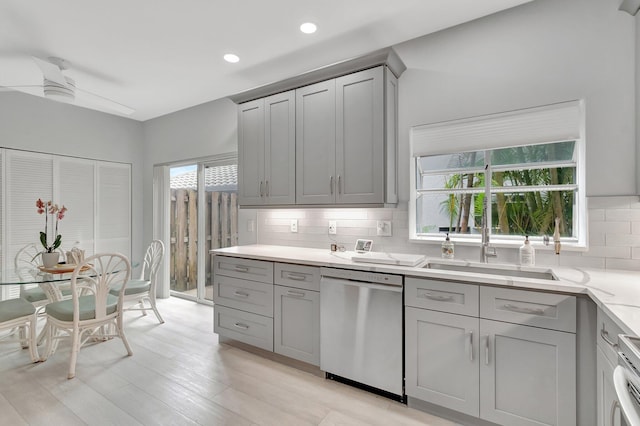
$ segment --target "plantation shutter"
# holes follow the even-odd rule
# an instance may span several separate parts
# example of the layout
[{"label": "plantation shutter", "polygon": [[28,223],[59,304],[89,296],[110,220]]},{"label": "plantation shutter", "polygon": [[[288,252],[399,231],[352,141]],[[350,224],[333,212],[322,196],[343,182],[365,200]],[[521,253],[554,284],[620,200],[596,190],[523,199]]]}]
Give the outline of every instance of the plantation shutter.
[{"label": "plantation shutter", "polygon": [[583,133],[583,101],[572,101],[557,104],[502,113],[412,127],[410,133],[412,157],[459,152],[472,151],[479,149],[509,147],[575,140],[579,139]]},{"label": "plantation shutter", "polygon": [[[20,249],[28,244],[34,243],[40,248],[39,232],[44,230],[45,222],[44,216],[36,213],[36,199],[41,198],[44,202],[52,200],[53,190],[53,159],[51,155],[12,150],[5,150],[6,160],[6,229],[5,233],[6,261],[7,268],[13,269],[14,259]],[[3,298],[12,298],[19,297],[20,286],[5,286]],[[48,239],[51,243],[51,235]]]},{"label": "plantation shutter", "polygon": [[68,208],[65,218],[59,223],[62,236],[62,247],[65,252],[75,247],[85,250],[85,257],[94,254],[95,194],[95,161],[91,160],[63,157],[57,157],[54,163],[57,178],[57,193],[55,197],[55,202]]},{"label": "plantation shutter", "polygon": [[131,165],[103,162],[97,162],[97,173],[96,252],[116,252],[131,257]]}]

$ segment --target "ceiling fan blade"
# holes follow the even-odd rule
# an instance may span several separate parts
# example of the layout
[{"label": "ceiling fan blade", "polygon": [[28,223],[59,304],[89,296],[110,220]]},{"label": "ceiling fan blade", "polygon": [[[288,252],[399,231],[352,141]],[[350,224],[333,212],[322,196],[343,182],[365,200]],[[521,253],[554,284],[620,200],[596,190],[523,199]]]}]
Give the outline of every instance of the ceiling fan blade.
[{"label": "ceiling fan blade", "polygon": [[67,85],[67,81],[62,73],[61,69],[56,65],[50,62],[41,59],[34,56],[33,59],[42,71],[45,78],[58,84],[62,85],[66,87]]},{"label": "ceiling fan blade", "polygon": [[135,110],[125,105],[104,97],[82,89],[76,87],[76,100],[83,101],[89,104],[96,106],[100,106],[106,109],[113,111],[118,112],[122,114],[129,115],[135,112]]}]

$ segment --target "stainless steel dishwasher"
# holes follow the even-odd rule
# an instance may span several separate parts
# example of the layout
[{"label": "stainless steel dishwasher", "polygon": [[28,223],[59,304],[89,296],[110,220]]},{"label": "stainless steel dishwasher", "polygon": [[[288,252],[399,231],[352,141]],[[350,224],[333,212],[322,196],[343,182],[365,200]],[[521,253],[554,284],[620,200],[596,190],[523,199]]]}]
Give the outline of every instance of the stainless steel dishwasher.
[{"label": "stainless steel dishwasher", "polygon": [[396,275],[330,268],[321,268],[320,307],[320,368],[328,374],[369,386],[399,396],[402,400],[404,393],[403,344],[403,277]]}]

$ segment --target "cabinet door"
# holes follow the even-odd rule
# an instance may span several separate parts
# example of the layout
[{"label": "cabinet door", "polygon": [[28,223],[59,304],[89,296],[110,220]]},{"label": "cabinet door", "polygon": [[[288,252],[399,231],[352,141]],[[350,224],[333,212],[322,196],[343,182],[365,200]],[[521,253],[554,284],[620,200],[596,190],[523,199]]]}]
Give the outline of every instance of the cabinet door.
[{"label": "cabinet door", "polygon": [[239,105],[238,110],[238,173],[239,205],[258,205],[264,202],[264,120],[264,99],[259,99]]},{"label": "cabinet door", "polygon": [[621,426],[620,411],[616,410],[613,424],[611,421],[611,412],[612,406],[617,399],[613,381],[613,375],[614,365],[611,364],[601,348],[597,347],[597,426]]},{"label": "cabinet door", "polygon": [[274,290],[274,352],[318,366],[320,362],[320,314],[319,310],[320,300],[319,292],[275,285]]},{"label": "cabinet door", "polygon": [[[96,235],[95,252],[118,252],[130,258],[131,252],[131,165],[105,162],[97,162]],[[71,210],[68,217],[71,219]]]},{"label": "cabinet door", "polygon": [[406,379],[406,394],[413,397],[477,417],[479,413],[479,391],[478,350],[479,346],[478,319],[464,316],[408,307],[405,309]]},{"label": "cabinet door", "polygon": [[532,425],[576,425],[576,340],[574,334],[502,322],[480,319],[481,347],[480,379],[482,387],[480,394],[480,418],[496,423],[515,426]]},{"label": "cabinet door", "polygon": [[335,148],[336,128],[335,105],[335,80],[329,80],[301,88],[296,90],[296,204],[331,204],[335,202],[335,189],[337,182],[337,177],[335,171]]},{"label": "cabinet door", "polygon": [[384,203],[384,178],[385,170],[383,161],[384,153],[384,85],[383,66],[347,75],[336,79],[336,147],[337,203]]},{"label": "cabinet door", "polygon": [[295,204],[295,90],[267,97],[264,101],[265,109],[265,142],[264,155],[265,179],[264,196],[267,204]]}]

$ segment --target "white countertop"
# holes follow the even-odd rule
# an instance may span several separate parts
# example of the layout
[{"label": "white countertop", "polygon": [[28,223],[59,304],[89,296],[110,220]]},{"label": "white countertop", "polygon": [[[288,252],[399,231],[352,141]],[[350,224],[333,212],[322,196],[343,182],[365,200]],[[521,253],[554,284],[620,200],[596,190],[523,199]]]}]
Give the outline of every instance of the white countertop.
[{"label": "white countertop", "polygon": [[355,252],[332,252],[327,249],[318,249],[282,246],[262,245],[248,245],[212,250],[211,253],[235,257],[241,257],[269,261],[327,267],[347,268],[366,271],[465,281],[476,284],[487,284],[507,287],[587,295],[627,333],[640,336],[640,273],[631,271],[573,268],[549,267],[559,279],[552,281],[528,278],[516,278],[494,275],[482,274],[482,282],[478,281],[479,274],[423,268],[422,266],[428,259],[414,267],[356,262],[351,260]]}]

